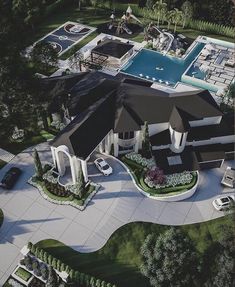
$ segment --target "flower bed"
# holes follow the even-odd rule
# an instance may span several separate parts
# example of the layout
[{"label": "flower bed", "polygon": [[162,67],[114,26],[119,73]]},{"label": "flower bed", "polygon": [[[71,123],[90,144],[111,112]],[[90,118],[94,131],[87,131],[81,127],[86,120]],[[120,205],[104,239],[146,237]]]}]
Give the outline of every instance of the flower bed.
[{"label": "flower bed", "polygon": [[153,168],[156,164],[155,165],[155,160],[153,158],[149,159],[147,159],[143,157],[140,154],[133,152],[126,154],[125,157],[130,160],[140,165],[140,166],[145,167],[149,169]]},{"label": "flower bed", "polygon": [[83,189],[79,188],[79,185],[75,184],[68,184],[64,186],[59,183],[59,175],[55,168],[50,164],[46,164],[43,168],[44,175],[42,179],[37,178],[36,175],[32,176],[29,180],[28,183],[32,185],[38,189],[43,197],[47,200],[53,203],[57,204],[70,205],[79,209],[84,210],[88,203],[96,193],[99,189],[100,185],[90,182],[87,183]]},{"label": "flower bed", "polygon": [[[197,182],[198,177],[196,172],[190,172],[186,171],[181,173],[177,173],[169,175],[163,175],[160,171],[160,174],[163,180],[157,183],[151,180],[150,174],[153,169],[147,169],[147,167],[144,168],[143,166],[137,163],[126,156],[121,159],[127,166],[130,171],[135,182],[138,187],[143,191],[154,197],[161,197],[168,196],[177,195],[189,190],[195,186]],[[157,169],[156,166],[154,169]]]}]

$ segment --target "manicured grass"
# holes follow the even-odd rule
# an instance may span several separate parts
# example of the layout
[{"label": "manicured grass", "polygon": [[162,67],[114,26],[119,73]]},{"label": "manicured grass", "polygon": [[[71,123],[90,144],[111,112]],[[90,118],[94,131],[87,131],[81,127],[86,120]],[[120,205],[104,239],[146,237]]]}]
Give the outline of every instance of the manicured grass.
[{"label": "manicured grass", "polygon": [[4,219],[4,215],[2,210],[0,208],[0,227],[1,227]]},{"label": "manicured grass", "polygon": [[4,167],[7,163],[4,161],[0,159],[0,169]]},{"label": "manicured grass", "polygon": [[[117,230],[111,237],[103,248],[96,252],[90,253],[80,253],[75,251],[69,247],[58,241],[50,239],[41,241],[36,244],[37,245],[72,267],[76,270],[90,274],[115,284],[119,287],[127,286],[130,287],[151,287],[147,279],[142,276],[139,270],[141,263],[140,247],[148,234],[153,233],[159,235],[168,229],[170,227],[166,226],[148,223],[130,223]],[[176,227],[186,232],[193,241],[201,256],[206,255],[209,251],[216,253],[216,248],[211,250],[211,246],[217,242],[219,235],[219,225],[232,224],[228,216],[208,222],[198,224]],[[209,257],[209,264],[213,262],[213,257]]]},{"label": "manicured grass", "polygon": [[19,267],[15,273],[16,275],[26,282],[28,282],[28,280],[32,277],[31,273],[20,267]]},{"label": "manicured grass", "polygon": [[64,60],[68,58],[73,55],[77,51],[94,39],[96,36],[97,38],[98,33],[96,31],[92,33],[85,38],[81,41],[66,52],[64,54],[60,56],[60,59]]}]

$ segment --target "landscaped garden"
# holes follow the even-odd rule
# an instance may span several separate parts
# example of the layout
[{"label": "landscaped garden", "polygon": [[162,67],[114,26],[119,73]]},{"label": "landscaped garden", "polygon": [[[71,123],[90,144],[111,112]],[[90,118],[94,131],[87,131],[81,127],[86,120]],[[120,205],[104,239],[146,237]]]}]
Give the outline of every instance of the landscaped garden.
[{"label": "landscaped garden", "polygon": [[157,167],[153,165],[153,160],[144,158],[139,154],[133,152],[125,155],[121,158],[122,162],[126,164],[134,178],[137,185],[145,192],[152,196],[158,197],[159,196],[175,195],[187,191],[194,187],[197,182],[197,178],[198,176],[196,172],[192,172],[186,171],[179,173],[164,175],[163,171]]},{"label": "landscaped garden", "polygon": [[36,174],[29,180],[30,184],[36,187],[44,198],[54,203],[59,204],[70,205],[83,210],[91,199],[95,194],[98,190],[100,186],[91,182],[85,182],[82,170],[80,165],[78,179],[75,184],[69,183],[65,185],[60,183],[60,177],[56,167],[50,164],[46,164],[42,166],[37,150],[34,150],[34,158]]},{"label": "landscaped garden", "polygon": [[[148,223],[131,223],[122,227],[114,233],[104,247],[96,252],[90,253],[81,253],[77,252],[60,242],[55,240],[44,240],[37,243],[36,246],[44,249],[47,253],[52,255],[61,260],[75,270],[95,276],[121,287],[125,286],[132,287],[150,287],[149,281],[140,273],[140,267],[143,262],[143,258],[141,255],[140,250],[148,234],[153,234],[157,237],[162,236],[171,227]],[[205,261],[200,275],[201,285],[197,286],[204,286],[202,282],[206,281],[209,275],[208,268],[215,268],[215,257],[220,254],[217,253],[220,239],[223,234],[222,226],[232,227],[232,222],[228,216],[208,222],[198,224],[176,227],[176,229],[186,234],[195,246],[198,258]]]}]

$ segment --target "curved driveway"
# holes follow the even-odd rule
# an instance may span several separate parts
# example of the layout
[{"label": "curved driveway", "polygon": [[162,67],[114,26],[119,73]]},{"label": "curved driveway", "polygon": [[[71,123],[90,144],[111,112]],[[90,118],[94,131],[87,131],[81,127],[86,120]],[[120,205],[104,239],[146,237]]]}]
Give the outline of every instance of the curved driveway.
[{"label": "curved driveway", "polygon": [[[17,166],[24,170],[21,178],[13,190],[7,191],[0,190],[0,207],[3,211],[5,217],[3,225],[0,231],[0,254],[5,260],[0,260],[0,286],[15,267],[20,257],[19,250],[29,241],[36,242],[43,239],[52,238],[58,240],[80,252],[91,252],[100,249],[107,241],[113,232],[123,225],[131,222],[140,221],[169,225],[177,225],[190,224],[209,220],[225,215],[214,210],[211,203],[214,198],[222,193],[234,192],[234,190],[222,189],[220,182],[226,164],[220,169],[215,169],[201,172],[199,187],[194,196],[181,202],[162,202],[147,198],[138,192],[124,168],[113,158],[107,158],[115,173],[108,177],[101,176],[92,163],[89,163],[88,169],[92,181],[97,182],[103,185],[84,211],[80,211],[72,207],[55,205],[43,199],[35,188],[26,183],[34,171],[31,147],[18,155],[0,171],[0,179],[10,166]],[[50,148],[46,142],[37,146],[42,161],[51,161]]]}]

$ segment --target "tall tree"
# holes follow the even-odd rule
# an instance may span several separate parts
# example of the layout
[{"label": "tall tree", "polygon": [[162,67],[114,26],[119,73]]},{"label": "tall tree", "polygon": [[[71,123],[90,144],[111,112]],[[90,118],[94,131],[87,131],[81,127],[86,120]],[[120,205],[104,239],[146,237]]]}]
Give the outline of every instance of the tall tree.
[{"label": "tall tree", "polygon": [[58,54],[51,44],[46,42],[40,41],[33,48],[30,54],[30,59],[34,67],[36,73],[37,72],[42,72],[48,73],[52,67],[58,67]]},{"label": "tall tree", "polygon": [[160,21],[162,21],[164,17],[166,12],[167,12],[167,3],[166,3],[161,0],[157,1],[153,6],[153,10],[154,8],[156,15],[157,13],[157,24],[159,27]]},{"label": "tall tree", "polygon": [[147,236],[141,249],[141,253],[143,258],[143,263],[141,267],[141,272],[150,280],[150,284],[155,287],[183,287],[194,286],[195,280],[198,273],[198,259],[195,248],[192,243],[191,240],[178,229],[174,228],[170,228],[164,233],[157,237],[154,234]]},{"label": "tall tree", "polygon": [[40,158],[38,153],[36,149],[34,149],[33,155],[35,167],[36,175],[39,179],[42,179],[43,174],[43,170]]},{"label": "tall tree", "polygon": [[187,0],[182,4],[181,9],[181,10],[183,14],[183,28],[184,28],[186,23],[191,19],[193,18],[193,6],[189,0]]},{"label": "tall tree", "polygon": [[176,9],[172,10],[172,18],[174,25],[175,23],[174,28],[174,33],[176,32],[177,26],[181,21],[182,23],[183,18],[183,14],[182,11],[178,10],[180,9],[174,8]]},{"label": "tall tree", "polygon": [[12,2],[12,6],[13,12],[16,17],[20,19],[27,25],[34,29],[36,23],[40,20],[43,15],[45,7],[45,1],[43,0],[13,0]]},{"label": "tall tree", "polygon": [[148,123],[146,122],[144,123],[143,134],[142,151],[142,155],[147,158],[151,158],[152,156],[152,149],[149,136]]}]

